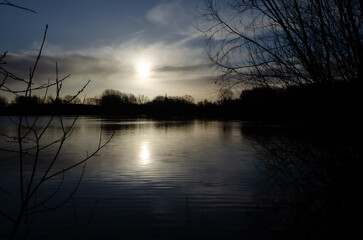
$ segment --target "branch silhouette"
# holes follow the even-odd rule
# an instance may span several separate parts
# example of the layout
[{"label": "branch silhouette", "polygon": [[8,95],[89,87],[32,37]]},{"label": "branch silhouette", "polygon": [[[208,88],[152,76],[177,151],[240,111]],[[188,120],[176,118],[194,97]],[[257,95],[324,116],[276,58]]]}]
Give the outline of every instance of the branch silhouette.
[{"label": "branch silhouette", "polygon": [[[28,219],[39,213],[55,210],[63,206],[71,200],[77,191],[84,176],[87,161],[96,156],[111,140],[116,132],[114,132],[104,140],[102,128],[103,122],[101,123],[98,143],[96,148],[89,152],[86,156],[59,169],[58,165],[63,150],[67,141],[73,132],[78,116],[66,121],[63,116],[59,114],[51,115],[47,117],[40,117],[39,115],[31,116],[21,114],[19,117],[9,117],[10,122],[16,127],[16,131],[15,135],[10,135],[6,133],[0,133],[0,140],[7,143],[5,147],[0,147],[0,152],[12,153],[14,158],[18,161],[19,193],[19,203],[16,213],[9,213],[6,208],[0,209],[0,217],[12,224],[12,227],[6,235],[8,239],[25,238],[28,236],[30,229]],[[46,26],[38,53],[34,63],[30,70],[28,79],[23,79],[8,71],[4,68],[7,52],[4,52],[0,58],[0,73],[3,77],[0,86],[0,91],[10,93],[20,98],[24,107],[29,108],[34,98],[34,92],[44,91],[43,98],[39,98],[43,104],[49,95],[50,88],[55,86],[56,98],[52,108],[59,108],[60,95],[64,82],[69,76],[61,78],[58,72],[58,65],[56,62],[56,78],[52,83],[49,79],[46,84],[37,84],[35,76],[42,54],[43,49],[47,35],[48,26]],[[66,173],[81,166],[81,171],[78,180],[73,187],[72,191],[65,195],[60,191],[64,185]],[[50,129],[53,124],[59,125],[61,132],[60,136],[53,140],[47,140],[47,135]],[[87,81],[75,94],[70,97],[69,103],[77,98],[86,88],[90,81]],[[51,186],[53,189],[51,193],[46,196],[39,197],[41,191],[43,186]],[[0,187],[0,194],[10,198],[11,194],[3,187]],[[15,89],[9,85],[15,81],[23,85],[22,89]],[[7,1],[0,4],[6,5],[30,11],[29,9],[14,5]],[[22,233],[21,226],[26,227]],[[55,199],[59,203],[54,203]]]}]

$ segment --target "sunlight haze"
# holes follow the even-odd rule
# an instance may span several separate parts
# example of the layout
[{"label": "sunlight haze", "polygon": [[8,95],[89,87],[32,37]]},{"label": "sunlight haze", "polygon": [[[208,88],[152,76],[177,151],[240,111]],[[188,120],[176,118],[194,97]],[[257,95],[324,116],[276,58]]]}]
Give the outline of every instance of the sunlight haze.
[{"label": "sunlight haze", "polygon": [[[144,0],[134,1],[129,0],[106,3],[94,0],[86,1],[76,1],[64,0],[61,4],[57,1],[46,1],[34,0],[30,1],[15,1],[32,9],[37,13],[26,12],[15,8],[3,7],[1,11],[1,16],[8,21],[0,21],[1,29],[13,29],[9,33],[2,36],[0,40],[0,51],[8,51],[8,68],[24,77],[28,77],[28,69],[32,65],[39,47],[46,24],[50,26],[36,78],[40,82],[54,78],[56,61],[59,67],[59,74],[63,76],[71,75],[69,81],[64,83],[64,94],[74,94],[76,89],[87,81],[92,80],[85,92],[87,96],[99,95],[104,89],[115,89],[120,91],[137,95],[144,94],[152,98],[166,93],[170,95],[181,96],[186,94],[194,96],[197,100],[210,99],[216,99],[217,88],[213,85],[215,74],[211,68],[206,67],[209,62],[203,55],[204,47],[204,41],[196,28],[198,20],[198,8],[202,2],[195,0],[148,1]],[[140,85],[140,81],[153,83]],[[144,55],[148,60],[139,59]]]}]

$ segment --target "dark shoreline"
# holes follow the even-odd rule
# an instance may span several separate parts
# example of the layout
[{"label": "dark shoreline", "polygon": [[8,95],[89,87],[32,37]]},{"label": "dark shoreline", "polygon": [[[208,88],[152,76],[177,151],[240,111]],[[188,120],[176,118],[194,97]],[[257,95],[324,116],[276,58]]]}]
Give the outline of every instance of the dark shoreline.
[{"label": "dark shoreline", "polygon": [[[13,102],[0,104],[0,116],[19,115],[81,115],[88,116],[97,115],[102,116],[131,117],[161,119],[188,119],[192,118],[218,120],[236,120],[274,124],[289,125],[293,124],[318,126],[320,127],[345,125],[349,127],[353,126],[359,128],[363,120],[362,116],[363,88],[362,84],[356,83],[336,82],[336,83],[301,86],[293,86],[285,89],[271,88],[259,88],[243,91],[239,99],[222,99],[217,102],[210,102],[206,100],[198,103],[179,97],[158,96],[154,100],[141,104],[137,103],[130,97],[123,100],[117,95],[105,95],[98,104],[76,104],[61,100],[53,102],[42,102],[38,96],[26,97],[20,97]],[[128,94],[118,93],[123,96]]]}]

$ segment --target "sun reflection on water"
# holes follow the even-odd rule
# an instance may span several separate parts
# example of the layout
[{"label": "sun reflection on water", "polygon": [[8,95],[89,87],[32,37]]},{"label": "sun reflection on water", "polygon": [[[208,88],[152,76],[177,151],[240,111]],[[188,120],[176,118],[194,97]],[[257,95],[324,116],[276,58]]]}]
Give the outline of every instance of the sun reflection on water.
[{"label": "sun reflection on water", "polygon": [[148,165],[150,162],[150,154],[148,144],[148,142],[142,142],[141,146],[140,157],[140,164],[143,165]]}]

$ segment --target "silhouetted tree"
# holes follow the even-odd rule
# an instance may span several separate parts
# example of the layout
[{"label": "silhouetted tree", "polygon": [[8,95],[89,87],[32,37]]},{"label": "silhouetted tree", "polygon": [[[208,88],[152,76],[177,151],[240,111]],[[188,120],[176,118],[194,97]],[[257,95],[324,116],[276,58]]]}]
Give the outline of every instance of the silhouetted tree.
[{"label": "silhouetted tree", "polygon": [[3,108],[7,106],[8,104],[7,100],[4,96],[0,96],[0,108]]},{"label": "silhouetted tree", "polygon": [[166,96],[162,96],[160,95],[156,97],[152,100],[152,103],[160,103],[164,102],[167,98]]},{"label": "silhouetted tree", "polygon": [[150,101],[148,97],[142,94],[138,96],[137,99],[137,104],[140,104],[141,105],[146,103]]},{"label": "silhouetted tree", "polygon": [[207,40],[206,44],[208,57],[218,70],[222,71],[222,76],[217,82],[225,86],[231,87],[241,84],[251,87],[259,86],[268,87],[273,86],[277,87],[313,83],[329,83],[334,81],[361,82],[363,78],[363,48],[362,1],[356,0],[334,0],[328,1],[318,0],[207,0],[205,10],[202,15],[203,24],[200,28]]},{"label": "silhouetted tree", "polygon": [[33,106],[41,104],[43,102],[41,98],[38,96],[34,95],[32,96],[15,96],[13,104],[14,103],[16,105],[29,106]]},{"label": "silhouetted tree", "polygon": [[214,104],[213,103],[209,101],[206,99],[197,103],[197,106],[202,107],[210,105]]},{"label": "silhouetted tree", "polygon": [[217,102],[221,103],[232,100],[234,98],[234,94],[232,90],[229,88],[223,88],[219,89],[219,95],[218,97],[219,101]]},{"label": "silhouetted tree", "polygon": [[186,95],[182,97],[174,96],[160,96],[155,97],[151,102],[146,103],[146,113],[155,117],[181,117],[192,116],[195,114],[196,106],[193,101],[195,100],[190,96]]},{"label": "silhouetted tree", "polygon": [[104,106],[115,106],[123,104],[135,104],[138,102],[137,101],[136,97],[132,94],[123,93],[117,90],[111,89],[106,89],[108,90],[104,90],[101,96],[101,99],[100,104]]},{"label": "silhouetted tree", "polygon": [[194,104],[195,98],[190,95],[185,95],[181,98],[187,103]]},{"label": "silhouetted tree", "polygon": [[120,91],[111,89],[106,89],[108,90],[104,90],[101,96],[100,104],[103,106],[112,106],[118,105],[122,103],[121,96],[122,93]]},{"label": "silhouetted tree", "polygon": [[67,104],[81,104],[82,102],[78,97],[74,98],[75,97],[71,95],[67,95],[63,97],[63,102]]},{"label": "silhouetted tree", "polygon": [[127,94],[125,92],[124,97],[124,103],[131,104],[137,104],[137,98],[132,94],[131,93]]},{"label": "silhouetted tree", "polygon": [[[65,121],[61,115],[51,115],[46,118],[40,118],[36,113],[29,117],[20,112],[20,116],[9,118],[16,130],[14,134],[7,131],[0,133],[0,142],[6,144],[0,146],[0,155],[9,154],[14,157],[12,160],[17,162],[18,170],[18,192],[8,192],[5,190],[7,186],[0,186],[0,193],[2,197],[16,197],[13,202],[17,203],[16,208],[12,211],[5,206],[0,206],[0,218],[8,222],[10,227],[7,233],[1,233],[1,236],[10,239],[21,238],[26,240],[29,230],[29,217],[33,216],[41,212],[50,211],[60,207],[67,203],[74,195],[83,176],[86,162],[100,151],[111,139],[113,135],[105,141],[102,141],[102,127],[98,144],[93,151],[85,153],[82,158],[71,163],[62,163],[59,161],[61,152],[65,143],[72,133],[78,117]],[[56,63],[56,77],[54,81],[39,85],[34,77],[41,56],[47,33],[48,26],[47,25],[41,44],[40,49],[27,79],[20,78],[14,73],[8,71],[3,67],[7,53],[5,52],[0,58],[0,91],[15,95],[15,103],[19,105],[27,105],[42,104],[47,101],[50,87],[55,87],[55,97],[50,100],[56,105],[61,102],[60,95],[64,80],[69,77],[59,78],[58,73],[58,68]],[[66,173],[82,165],[81,172],[78,183],[76,183],[73,190],[67,194],[60,193],[64,182]],[[48,140],[47,135],[52,125],[58,125],[60,129],[60,136],[55,136],[55,140]],[[30,11],[31,10],[13,4],[8,1],[2,1],[0,5],[6,5]],[[88,81],[80,90],[69,99],[70,102],[77,98],[89,83]],[[51,187],[52,192],[48,195],[43,195],[39,192],[46,186]],[[43,97],[35,96],[33,92],[42,93]],[[34,113],[34,108],[27,106],[27,110]],[[0,161],[3,168],[3,161]]]},{"label": "silhouetted tree", "polygon": [[86,99],[86,104],[89,105],[100,105],[100,103],[101,99],[98,97],[91,97]]}]

